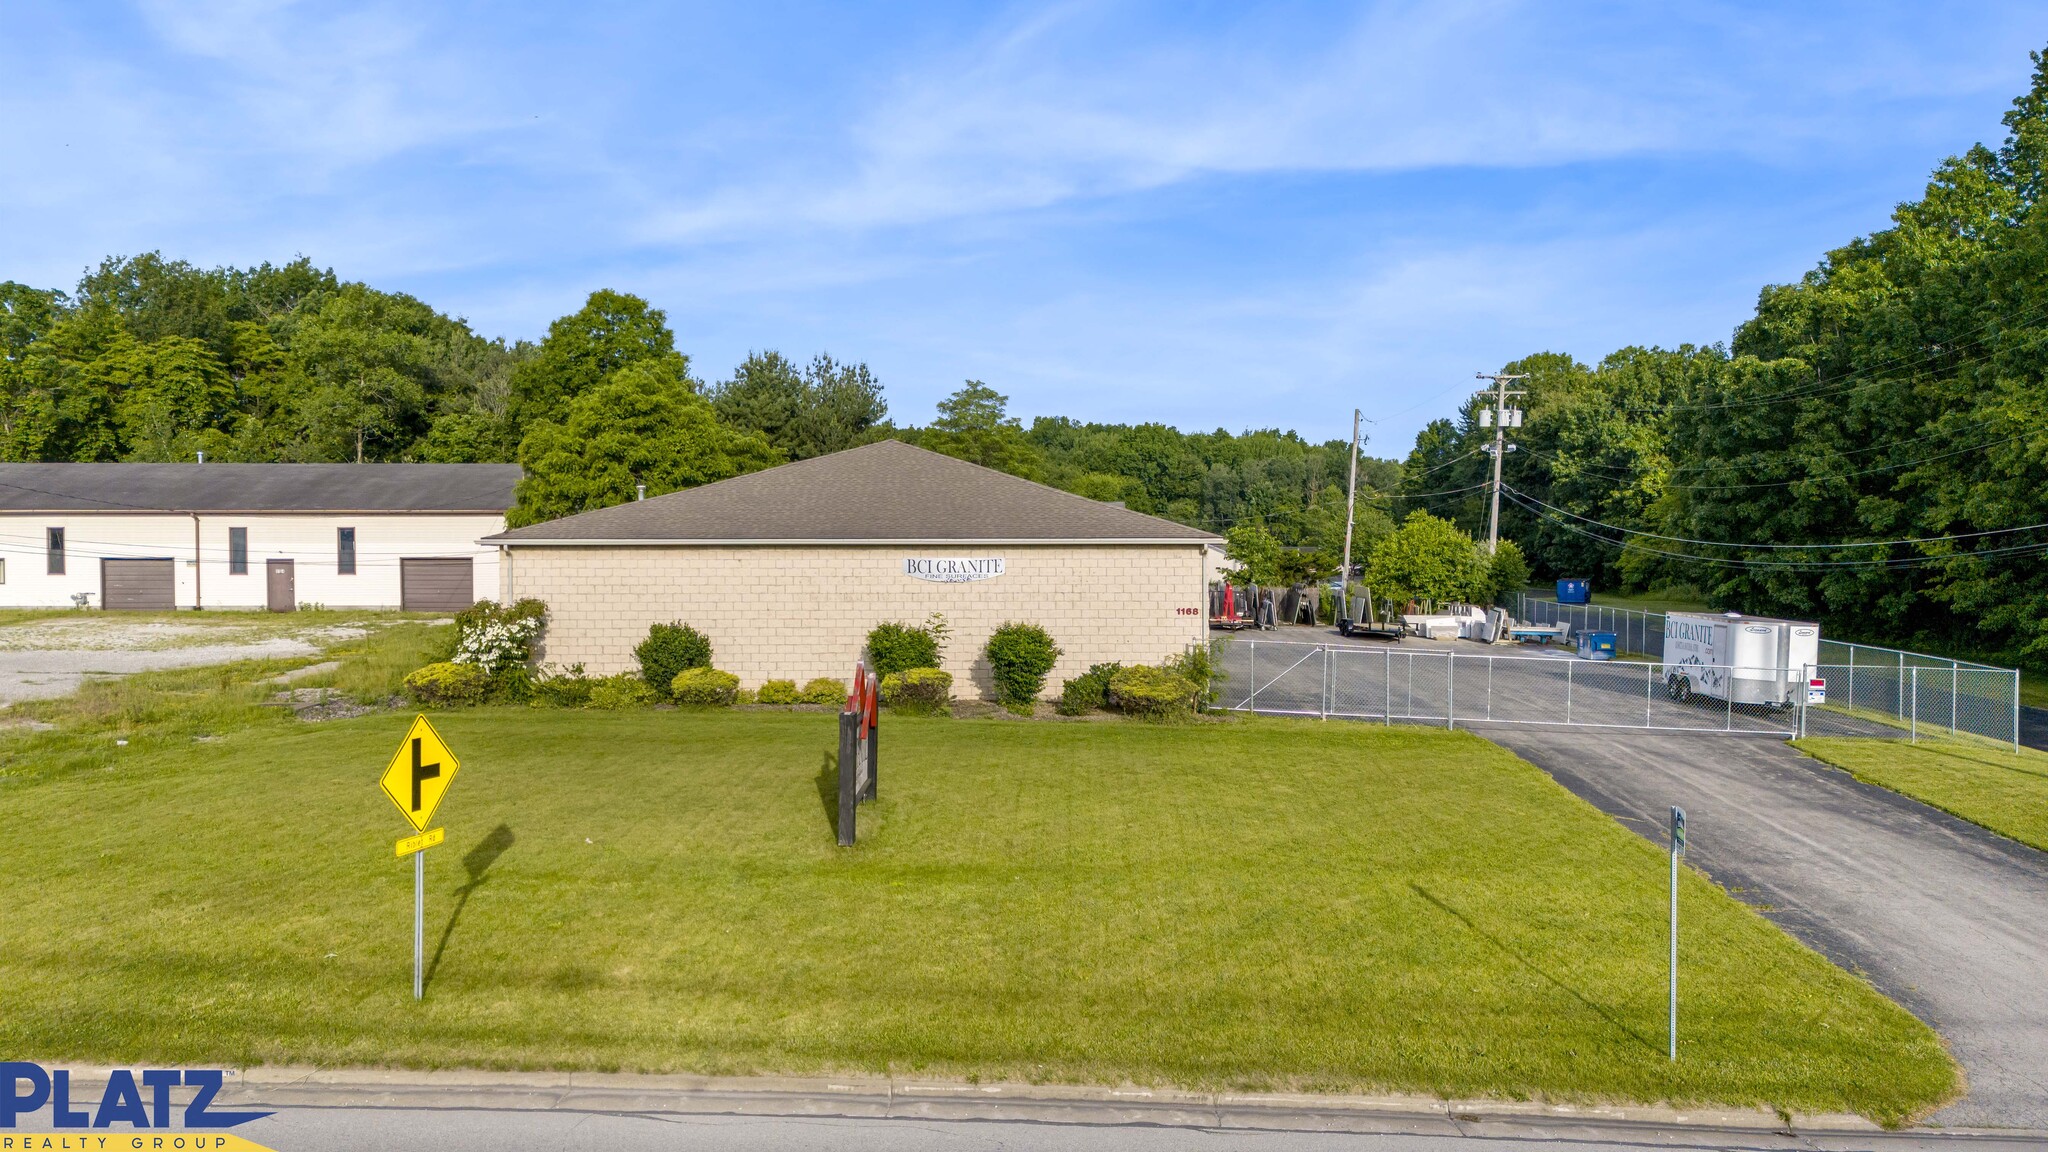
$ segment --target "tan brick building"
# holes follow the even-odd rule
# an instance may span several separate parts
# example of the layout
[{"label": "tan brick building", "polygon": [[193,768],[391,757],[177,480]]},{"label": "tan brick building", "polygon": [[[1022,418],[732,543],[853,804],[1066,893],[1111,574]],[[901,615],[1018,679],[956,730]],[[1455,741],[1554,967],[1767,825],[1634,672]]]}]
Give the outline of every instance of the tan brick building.
[{"label": "tan brick building", "polygon": [[551,618],[541,659],[552,665],[582,664],[592,674],[636,668],[632,650],[655,622],[684,621],[711,637],[717,666],[737,674],[748,688],[774,678],[848,677],[870,628],[887,620],[915,624],[942,612],[952,631],[944,662],[959,695],[988,695],[991,681],[982,648],[994,628],[1013,620],[1043,626],[1064,650],[1048,689],[1098,662],[1153,663],[1206,640],[1205,532],[1087,499],[892,440],[713,484],[502,533],[483,542],[501,547],[501,593],[506,600],[534,597],[548,603]]}]

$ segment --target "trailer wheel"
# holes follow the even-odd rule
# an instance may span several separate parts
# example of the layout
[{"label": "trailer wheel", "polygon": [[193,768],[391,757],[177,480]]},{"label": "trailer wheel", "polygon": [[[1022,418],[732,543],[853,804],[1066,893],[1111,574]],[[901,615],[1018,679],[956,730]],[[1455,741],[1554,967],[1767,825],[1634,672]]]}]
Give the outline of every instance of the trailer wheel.
[{"label": "trailer wheel", "polygon": [[1689,703],[1693,694],[1690,683],[1689,677],[1682,676],[1678,678],[1676,691],[1674,697],[1681,704]]},{"label": "trailer wheel", "polygon": [[1679,700],[1678,677],[1676,674],[1667,674],[1667,683],[1666,685],[1668,698],[1674,701]]}]

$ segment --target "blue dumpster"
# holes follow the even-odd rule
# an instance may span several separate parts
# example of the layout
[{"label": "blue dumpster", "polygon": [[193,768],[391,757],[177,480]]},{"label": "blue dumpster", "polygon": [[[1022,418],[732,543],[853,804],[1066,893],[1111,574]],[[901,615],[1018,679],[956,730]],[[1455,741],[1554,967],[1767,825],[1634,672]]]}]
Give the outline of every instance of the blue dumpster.
[{"label": "blue dumpster", "polygon": [[1612,660],[1616,658],[1617,648],[1617,638],[1615,633],[1600,631],[1586,631],[1578,633],[1577,642],[1577,655],[1579,659],[1596,660]]},{"label": "blue dumpster", "polygon": [[1562,579],[1556,582],[1556,598],[1558,603],[1582,605],[1590,603],[1590,580],[1583,579]]}]

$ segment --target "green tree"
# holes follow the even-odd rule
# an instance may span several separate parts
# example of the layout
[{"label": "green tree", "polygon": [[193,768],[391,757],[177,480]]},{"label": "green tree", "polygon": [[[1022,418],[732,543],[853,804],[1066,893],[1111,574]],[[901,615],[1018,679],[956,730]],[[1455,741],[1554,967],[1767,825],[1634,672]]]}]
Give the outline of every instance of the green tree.
[{"label": "green tree", "polygon": [[1449,521],[1418,510],[1410,513],[1400,526],[1375,546],[1366,564],[1365,579],[1376,595],[1393,604],[1410,599],[1443,602],[1489,600],[1490,571],[1487,559],[1468,534]]},{"label": "green tree", "polygon": [[637,296],[606,290],[593,291],[579,311],[555,320],[533,356],[511,372],[508,418],[515,435],[538,422],[563,420],[572,402],[624,367],[647,361],[664,362],[669,375],[696,390],[695,382],[688,377],[688,359],[676,352],[665,314]]},{"label": "green tree", "polygon": [[917,441],[921,446],[994,469],[1029,478],[1036,478],[1043,463],[1043,454],[1026,437],[1018,420],[1007,415],[1008,398],[980,381],[971,380],[938,405],[939,416]]},{"label": "green tree", "polygon": [[680,374],[680,357],[641,360],[619,370],[569,404],[565,421],[537,423],[525,436],[518,455],[527,475],[518,488],[518,504],[508,515],[508,523],[515,528],[635,499],[635,484],[646,484],[650,497],[779,464],[782,459],[758,433],[734,431],[718,422],[710,405]]},{"label": "green tree", "polygon": [[1531,580],[1531,570],[1522,550],[1514,541],[1504,538],[1498,541],[1495,553],[1488,559],[1486,597],[1487,602],[1498,602],[1502,596],[1528,588]]},{"label": "green tree", "polygon": [[1231,527],[1226,533],[1226,556],[1231,562],[1230,578],[1234,581],[1268,585],[1281,583],[1284,548],[1261,524],[1247,523]]},{"label": "green tree", "polygon": [[802,372],[778,352],[754,353],[736,370],[732,379],[713,390],[711,400],[721,420],[735,428],[759,432],[790,460],[805,459],[842,450],[860,443],[868,430],[881,424],[888,410],[880,388],[865,364],[844,365],[821,353]]},{"label": "green tree", "polygon": [[122,379],[114,416],[128,460],[161,462],[192,459],[194,451],[205,445],[204,434],[221,428],[234,417],[234,391],[226,371],[205,343],[189,337],[167,336],[149,345],[131,347],[114,370]]}]

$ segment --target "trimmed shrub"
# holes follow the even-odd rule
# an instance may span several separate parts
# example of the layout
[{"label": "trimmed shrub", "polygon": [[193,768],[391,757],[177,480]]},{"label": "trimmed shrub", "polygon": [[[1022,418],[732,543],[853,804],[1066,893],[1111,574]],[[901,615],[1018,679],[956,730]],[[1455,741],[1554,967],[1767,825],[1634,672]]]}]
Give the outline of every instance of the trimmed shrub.
[{"label": "trimmed shrub", "polygon": [[657,702],[661,696],[639,676],[632,673],[623,673],[593,680],[585,707],[593,709],[614,710],[637,708]]},{"label": "trimmed shrub", "polygon": [[736,675],[708,667],[693,667],[680,672],[671,683],[670,693],[678,703],[691,705],[730,706],[736,702],[739,694],[739,680]]},{"label": "trimmed shrub", "polygon": [[826,677],[812,679],[804,685],[800,698],[803,703],[823,705],[843,708],[849,694],[847,686],[844,681]]},{"label": "trimmed shrub", "polygon": [[1012,622],[997,628],[986,644],[985,653],[990,663],[998,699],[1013,712],[1027,713],[1043,691],[1046,677],[1062,653],[1049,634],[1038,625]]},{"label": "trimmed shrub", "polygon": [[579,708],[588,704],[596,680],[586,675],[582,664],[578,663],[550,673],[545,671],[533,681],[534,696],[532,701],[535,706]]},{"label": "trimmed shrub", "polygon": [[488,693],[488,697],[492,702],[508,704],[527,704],[535,698],[535,681],[531,670],[523,664],[516,664],[501,670],[491,677]]},{"label": "trimmed shrub", "polygon": [[871,669],[880,678],[918,668],[937,668],[939,660],[938,639],[927,629],[897,622],[884,622],[868,632],[866,646]]},{"label": "trimmed shrub", "polygon": [[1195,712],[1201,692],[1196,684],[1166,667],[1134,666],[1118,670],[1109,680],[1109,701],[1116,708],[1129,714],[1158,718]]},{"label": "trimmed shrub", "polygon": [[678,675],[686,670],[709,667],[712,661],[712,647],[708,638],[690,626],[679,622],[667,624],[652,624],[648,636],[634,650],[644,682],[660,693],[667,693]]},{"label": "trimmed shrub", "polygon": [[1210,648],[1206,645],[1198,644],[1188,648],[1180,655],[1164,661],[1161,666],[1199,687],[1198,708],[1205,708],[1215,702],[1219,695],[1218,684],[1228,678],[1226,673],[1216,668]]},{"label": "trimmed shrub", "polygon": [[1057,709],[1061,715],[1076,716],[1108,707],[1108,689],[1111,678],[1121,669],[1122,664],[1111,662],[1092,665],[1086,673],[1064,682]]},{"label": "trimmed shrub", "polygon": [[952,674],[936,668],[920,667],[894,673],[881,677],[879,683],[880,701],[894,711],[910,714],[936,715],[945,713],[951,700]]},{"label": "trimmed shrub", "polygon": [[782,705],[792,705],[801,702],[801,695],[794,680],[771,680],[763,683],[756,695],[756,701],[761,704]]},{"label": "trimmed shrub", "polygon": [[474,665],[449,662],[438,662],[423,666],[405,677],[403,683],[409,695],[421,705],[463,705],[479,703],[484,699],[491,685],[491,675],[482,668]]}]

